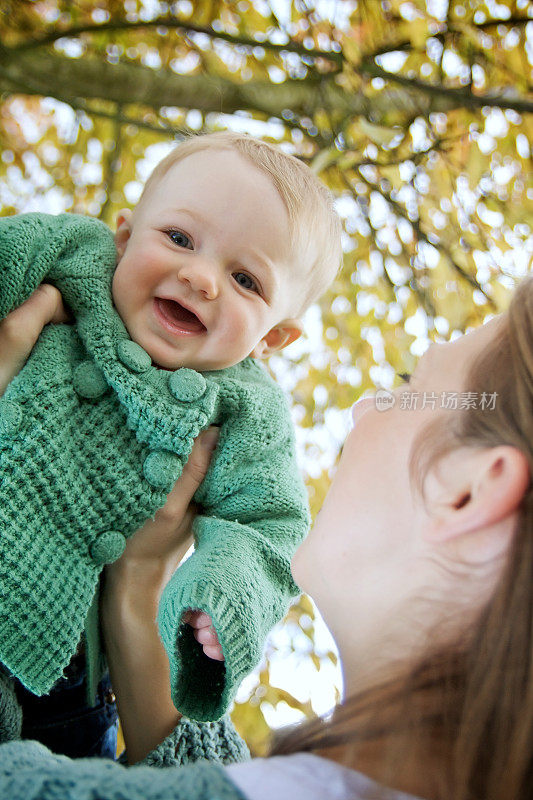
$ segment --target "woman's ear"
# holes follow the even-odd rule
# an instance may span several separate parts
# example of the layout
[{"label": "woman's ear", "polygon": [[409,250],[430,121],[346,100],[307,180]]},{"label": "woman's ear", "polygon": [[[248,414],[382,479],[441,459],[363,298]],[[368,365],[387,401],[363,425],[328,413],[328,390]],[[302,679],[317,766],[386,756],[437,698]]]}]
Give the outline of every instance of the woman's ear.
[{"label": "woman's ear", "polygon": [[125,252],[126,246],[131,234],[132,226],[132,211],[129,209],[123,209],[118,212],[117,219],[117,224],[115,236],[115,242],[118,260],[120,260]]},{"label": "woman's ear", "polygon": [[518,449],[509,445],[484,448],[461,448],[445,457],[438,463],[427,484],[426,499],[430,520],[426,528],[426,539],[442,542],[471,534],[493,530],[496,537],[498,524],[508,520],[512,523],[530,482],[530,473],[527,457]]},{"label": "woman's ear", "polygon": [[255,358],[265,358],[289,345],[298,339],[302,333],[303,327],[300,320],[290,319],[282,322],[273,327],[261,340],[256,346],[250,355]]}]

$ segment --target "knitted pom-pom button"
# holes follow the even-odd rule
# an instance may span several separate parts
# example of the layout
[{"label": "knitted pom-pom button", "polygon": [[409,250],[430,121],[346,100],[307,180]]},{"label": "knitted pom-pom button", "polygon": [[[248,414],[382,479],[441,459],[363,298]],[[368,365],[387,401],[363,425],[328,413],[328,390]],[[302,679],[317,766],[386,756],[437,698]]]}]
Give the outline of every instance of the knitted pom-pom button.
[{"label": "knitted pom-pom button", "polygon": [[7,436],[11,436],[18,432],[23,422],[23,412],[20,405],[12,401],[5,401],[0,404],[0,435]]},{"label": "knitted pom-pom button", "polygon": [[90,554],[93,561],[97,566],[101,566],[112,563],[118,559],[124,551],[126,544],[126,540],[123,534],[117,531],[106,531],[98,536],[98,537],[92,544],[90,548]]},{"label": "knitted pom-pom button", "polygon": [[151,486],[158,489],[170,489],[180,475],[182,470],[182,464],[178,455],[169,451],[156,451],[148,455],[143,464],[143,473],[146,479]]},{"label": "knitted pom-pom button", "polygon": [[206,388],[206,380],[201,374],[191,369],[186,368],[182,368],[170,374],[169,381],[169,388],[174,397],[178,400],[187,402],[191,402],[199,399],[204,395]]},{"label": "knitted pom-pom button", "polygon": [[121,340],[117,346],[117,355],[122,364],[132,371],[139,373],[146,371],[151,365],[151,359],[147,352],[137,343],[130,340]]},{"label": "knitted pom-pom button", "polygon": [[73,376],[73,386],[78,395],[85,398],[92,399],[96,399],[105,393],[108,387],[102,371],[97,365],[90,361],[84,361],[75,368]]}]

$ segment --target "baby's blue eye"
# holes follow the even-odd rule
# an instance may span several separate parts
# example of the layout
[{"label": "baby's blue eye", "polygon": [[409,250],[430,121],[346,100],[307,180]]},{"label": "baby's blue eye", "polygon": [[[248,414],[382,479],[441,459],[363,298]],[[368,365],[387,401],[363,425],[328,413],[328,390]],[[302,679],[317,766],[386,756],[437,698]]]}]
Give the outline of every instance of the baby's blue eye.
[{"label": "baby's blue eye", "polygon": [[233,276],[237,283],[243,288],[247,290],[257,290],[257,284],[250,276],[243,272],[236,272]]},{"label": "baby's blue eye", "polygon": [[193,245],[190,239],[186,234],[181,231],[177,230],[167,230],[166,233],[173,243],[179,247],[189,249],[193,249]]}]

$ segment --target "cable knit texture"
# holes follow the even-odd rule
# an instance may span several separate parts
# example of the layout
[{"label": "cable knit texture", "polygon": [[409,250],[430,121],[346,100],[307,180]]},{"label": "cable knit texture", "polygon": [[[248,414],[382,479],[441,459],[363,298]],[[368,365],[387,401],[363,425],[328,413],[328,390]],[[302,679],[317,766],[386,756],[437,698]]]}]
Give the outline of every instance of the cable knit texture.
[{"label": "cable knit texture", "polygon": [[156,771],[147,767],[124,767],[116,763],[86,759],[71,762],[64,757],[54,756],[37,742],[3,744],[0,748],[0,796],[10,800],[245,800],[243,795],[225,774],[220,766],[207,763],[186,766],[176,769]]},{"label": "cable knit texture", "polygon": [[248,760],[250,756],[247,746],[237,733],[228,715],[215,722],[201,723],[182,718],[172,733],[138,765],[129,768],[107,760],[89,759],[72,760],[52,753],[40,743],[32,741],[16,741],[20,735],[20,710],[9,679],[0,669],[0,742],[5,743],[0,745],[0,797],[13,800],[135,800],[243,800],[243,796],[220,767]]},{"label": "cable knit texture", "polygon": [[248,760],[250,756],[248,748],[237,732],[228,714],[217,721],[202,723],[195,722],[183,717],[172,733],[153,751],[141,763],[151,766],[165,767],[185,764],[203,759],[212,762],[220,762],[224,764],[236,763]]},{"label": "cable knit texture", "polygon": [[[112,303],[111,284],[116,255],[112,232],[99,220],[68,214],[53,216],[34,213],[0,219],[0,319],[23,302],[42,281],[54,283],[74,313],[75,325],[47,325],[24,368],[11,383],[0,401],[0,661],[34,693],[45,694],[60,676],[76,648],[103,565],[120,557],[127,539],[162,506],[189,455],[196,435],[213,423],[221,426],[219,442],[211,467],[195,498],[205,511],[195,522],[195,552],[177,571],[162,594],[158,626],[170,659],[173,699],[181,713],[196,720],[218,719],[227,709],[242,679],[259,661],[267,632],[285,613],[291,596],[299,592],[290,575],[290,557],[308,529],[309,517],[305,490],[296,463],[292,426],[285,397],[260,364],[251,358],[225,370],[202,373],[183,368],[171,373],[153,366],[147,353],[130,338]],[[201,608],[212,616],[226,662],[210,661],[180,620],[186,608]]]},{"label": "cable knit texture", "polygon": [[[227,776],[221,766],[250,758],[247,749],[233,727],[229,718],[223,718],[219,722],[205,723],[180,722],[172,734],[141,764],[129,767],[101,759],[83,759],[73,760],[53,754],[40,743],[32,741],[14,741],[0,746],[0,797],[12,800],[126,800],[244,800],[243,795]],[[212,744],[217,741],[219,751],[213,751]],[[156,767],[171,767],[167,769],[153,769]],[[204,761],[209,756],[210,762]]]}]

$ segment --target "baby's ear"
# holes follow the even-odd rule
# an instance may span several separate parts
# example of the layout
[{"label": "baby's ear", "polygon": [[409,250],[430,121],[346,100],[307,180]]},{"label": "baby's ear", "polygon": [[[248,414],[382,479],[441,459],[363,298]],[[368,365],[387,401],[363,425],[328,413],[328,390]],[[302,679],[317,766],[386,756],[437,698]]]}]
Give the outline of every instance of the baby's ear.
[{"label": "baby's ear", "polygon": [[115,242],[117,253],[117,257],[120,261],[124,253],[126,246],[131,234],[132,224],[132,211],[129,209],[123,209],[118,212],[117,219],[117,224],[115,236]]},{"label": "baby's ear", "polygon": [[272,328],[261,340],[252,351],[251,356],[255,358],[266,358],[297,340],[302,333],[303,327],[300,320],[292,319],[283,321]]}]

